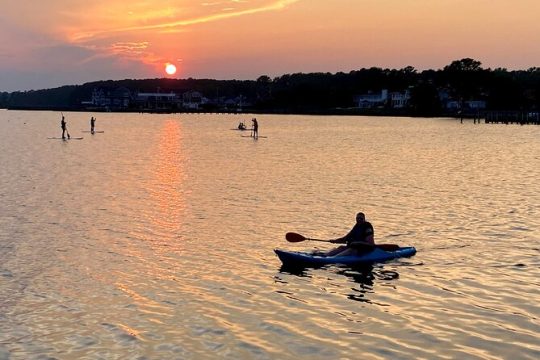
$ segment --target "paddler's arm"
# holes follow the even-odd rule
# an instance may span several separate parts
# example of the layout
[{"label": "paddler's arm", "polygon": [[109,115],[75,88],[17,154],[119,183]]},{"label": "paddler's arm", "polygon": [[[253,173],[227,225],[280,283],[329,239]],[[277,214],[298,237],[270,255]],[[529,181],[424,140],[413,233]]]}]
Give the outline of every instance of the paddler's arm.
[{"label": "paddler's arm", "polygon": [[343,237],[332,240],[330,240],[330,243],[347,243],[348,239],[352,236],[352,234],[354,227],[344,236]]},{"label": "paddler's arm", "polygon": [[346,243],[346,242],[345,238],[340,238],[332,240],[331,240],[328,242],[336,244],[341,243]]}]

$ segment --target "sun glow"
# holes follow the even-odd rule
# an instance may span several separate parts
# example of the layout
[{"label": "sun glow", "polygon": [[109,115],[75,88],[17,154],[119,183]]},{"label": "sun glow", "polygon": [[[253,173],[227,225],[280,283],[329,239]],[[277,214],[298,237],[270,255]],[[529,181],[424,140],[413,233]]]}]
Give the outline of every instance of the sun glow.
[{"label": "sun glow", "polygon": [[165,66],[165,72],[169,75],[174,75],[176,73],[177,69],[175,65],[170,63],[166,63]]}]

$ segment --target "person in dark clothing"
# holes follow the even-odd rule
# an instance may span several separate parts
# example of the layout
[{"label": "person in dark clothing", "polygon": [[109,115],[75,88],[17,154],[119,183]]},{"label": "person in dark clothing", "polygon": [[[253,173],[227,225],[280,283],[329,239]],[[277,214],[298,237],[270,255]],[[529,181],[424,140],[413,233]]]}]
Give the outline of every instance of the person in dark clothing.
[{"label": "person in dark clothing", "polygon": [[253,118],[252,121],[253,124],[252,129],[253,131],[252,136],[256,138],[258,138],[258,123],[256,118]]},{"label": "person in dark clothing", "polygon": [[[62,135],[62,139],[65,139],[65,135],[67,131],[67,128],[65,119],[63,115],[62,116],[61,123]],[[69,137],[69,132],[68,134],[68,139]]]},{"label": "person in dark clothing", "polygon": [[93,117],[91,117],[90,123],[91,133],[94,134],[95,122],[96,119]]},{"label": "person in dark clothing", "polygon": [[374,230],[372,224],[366,221],[365,214],[360,211],[356,216],[356,223],[348,234],[340,238],[329,241],[337,244],[344,243],[347,244],[332,250],[325,255],[329,256],[337,256],[354,255],[368,251],[374,248],[375,245],[374,240]]}]

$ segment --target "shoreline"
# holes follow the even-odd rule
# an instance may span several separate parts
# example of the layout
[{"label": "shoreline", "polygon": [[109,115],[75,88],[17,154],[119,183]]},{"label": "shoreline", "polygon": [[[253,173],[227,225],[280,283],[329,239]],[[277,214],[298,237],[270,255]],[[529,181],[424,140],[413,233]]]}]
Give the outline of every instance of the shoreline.
[{"label": "shoreline", "polygon": [[300,110],[282,109],[276,109],[272,110],[266,109],[245,109],[245,111],[239,111],[204,109],[197,110],[179,109],[103,109],[70,107],[24,106],[1,108],[10,111],[45,111],[58,112],[62,111],[66,112],[111,113],[172,114],[224,114],[243,115],[248,114],[289,115],[340,116],[349,116],[414,117],[434,118],[439,117],[462,119],[485,119],[487,111],[480,113],[472,113],[458,114],[454,112],[444,112],[433,114],[418,114],[405,110],[369,109],[347,108],[325,109],[304,109]]},{"label": "shoreline", "polygon": [[316,110],[312,109],[300,111],[277,109],[270,111],[267,109],[245,109],[245,111],[229,111],[225,109],[220,110],[204,109],[197,110],[175,109],[115,109],[111,110],[105,109],[93,109],[74,107],[16,107],[0,108],[9,111],[32,111],[71,112],[102,113],[128,113],[151,114],[219,114],[242,115],[254,114],[259,115],[293,115],[316,116],[357,116],[390,117],[431,118],[449,118],[457,120],[473,120],[474,123],[499,124],[540,125],[540,112],[529,112],[521,110],[507,111],[489,111],[461,113],[453,112],[443,112],[435,114],[417,114],[404,110],[343,108]]}]

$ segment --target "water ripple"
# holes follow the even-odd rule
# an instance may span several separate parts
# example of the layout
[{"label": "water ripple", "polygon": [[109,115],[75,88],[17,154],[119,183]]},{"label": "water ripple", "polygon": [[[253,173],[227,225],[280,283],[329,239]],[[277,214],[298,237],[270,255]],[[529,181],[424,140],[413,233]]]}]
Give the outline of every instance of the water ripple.
[{"label": "water ripple", "polygon": [[[43,135],[57,128],[56,114],[44,112],[0,112],[0,148],[4,167],[0,175],[0,358],[292,359],[365,358],[376,359],[457,358],[478,359],[511,358],[535,359],[540,357],[539,260],[540,200],[537,129],[460,125],[449,119],[425,119],[350,117],[261,116],[261,129],[269,138],[254,141],[231,131],[215,131],[239,122],[231,115],[175,115],[99,114],[107,133],[76,143],[50,142]],[[333,266],[292,271],[283,268],[272,250],[278,247],[294,250],[329,249],[330,243],[286,243],[284,233],[292,230],[315,238],[332,239],[348,231],[358,210],[364,210],[375,227],[377,241],[416,246],[417,256],[364,268]],[[70,126],[86,126],[88,113],[68,113]]]}]

